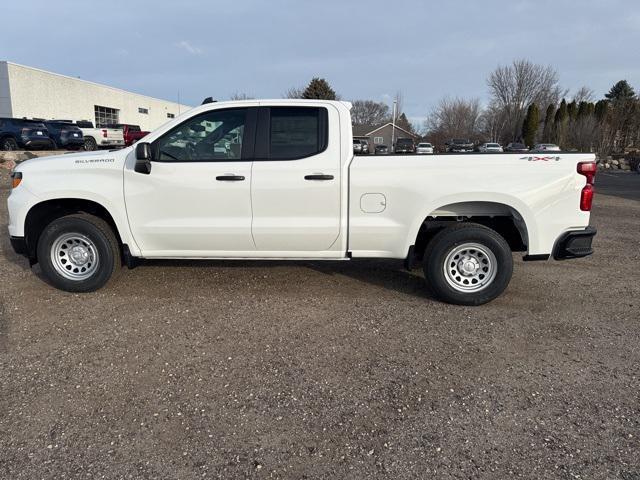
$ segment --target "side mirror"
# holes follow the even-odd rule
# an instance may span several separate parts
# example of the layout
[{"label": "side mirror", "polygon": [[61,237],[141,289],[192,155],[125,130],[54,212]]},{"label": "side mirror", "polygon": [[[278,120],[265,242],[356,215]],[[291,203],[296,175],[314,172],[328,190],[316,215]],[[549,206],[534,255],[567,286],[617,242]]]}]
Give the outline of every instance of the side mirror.
[{"label": "side mirror", "polygon": [[136,144],[135,155],[136,153],[136,161],[134,169],[135,172],[146,174],[150,174],[151,170],[151,162],[152,156],[151,145],[145,142],[141,143],[140,142]]}]

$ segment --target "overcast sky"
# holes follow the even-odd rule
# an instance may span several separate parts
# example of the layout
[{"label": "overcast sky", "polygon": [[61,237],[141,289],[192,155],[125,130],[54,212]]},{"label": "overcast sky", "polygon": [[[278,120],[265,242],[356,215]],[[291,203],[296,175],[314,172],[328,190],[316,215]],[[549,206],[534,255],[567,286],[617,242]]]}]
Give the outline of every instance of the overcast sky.
[{"label": "overcast sky", "polygon": [[237,91],[261,98],[279,98],[289,87],[305,85],[313,75],[325,77],[344,100],[367,99],[386,101],[397,91],[403,92],[405,113],[417,123],[442,96],[479,97],[483,103],[487,100],[486,76],[497,66],[521,57],[557,68],[562,86],[573,91],[584,85],[591,87],[600,98],[616,80],[625,79],[640,90],[640,0],[438,0],[376,0],[360,1],[334,0],[132,1],[113,0],[105,2],[29,0],[3,2],[0,35],[0,58],[153,96],[198,105],[206,95],[223,100]]}]

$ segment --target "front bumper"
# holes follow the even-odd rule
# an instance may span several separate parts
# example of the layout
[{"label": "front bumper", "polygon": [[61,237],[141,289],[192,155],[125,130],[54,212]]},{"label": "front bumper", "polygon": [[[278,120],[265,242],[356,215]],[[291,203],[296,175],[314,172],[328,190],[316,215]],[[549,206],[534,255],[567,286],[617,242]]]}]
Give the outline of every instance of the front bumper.
[{"label": "front bumper", "polygon": [[558,239],[554,248],[553,257],[557,260],[571,259],[584,257],[593,254],[592,241],[597,232],[597,230],[593,227],[588,227],[584,230],[566,232]]}]

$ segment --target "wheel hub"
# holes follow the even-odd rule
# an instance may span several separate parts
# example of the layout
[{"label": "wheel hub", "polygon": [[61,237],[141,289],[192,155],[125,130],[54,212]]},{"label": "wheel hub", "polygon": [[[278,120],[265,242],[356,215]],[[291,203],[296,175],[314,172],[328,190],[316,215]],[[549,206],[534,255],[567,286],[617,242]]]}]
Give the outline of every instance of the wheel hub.
[{"label": "wheel hub", "polygon": [[90,255],[88,249],[82,245],[75,245],[70,249],[69,256],[72,263],[79,266],[85,265],[88,261]]},{"label": "wheel hub", "polygon": [[461,273],[465,276],[473,276],[480,268],[480,263],[476,258],[468,256],[464,256],[458,263],[458,268]]}]

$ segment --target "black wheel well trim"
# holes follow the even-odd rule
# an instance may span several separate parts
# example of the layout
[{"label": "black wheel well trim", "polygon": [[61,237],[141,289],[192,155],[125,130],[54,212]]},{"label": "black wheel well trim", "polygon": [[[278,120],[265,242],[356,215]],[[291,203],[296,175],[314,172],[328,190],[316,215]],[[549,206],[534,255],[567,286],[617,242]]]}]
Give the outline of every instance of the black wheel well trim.
[{"label": "black wheel well trim", "polygon": [[[414,243],[410,246],[407,257],[411,256],[422,258],[428,244],[435,234],[445,228],[462,223],[475,223],[484,226],[493,230],[504,238],[513,252],[526,252],[528,244],[528,238],[526,226],[521,226],[522,220],[517,218],[515,214],[510,215],[474,215],[452,216],[430,216],[425,219],[421,225]],[[412,266],[413,260],[408,260],[408,265]]]},{"label": "black wheel well trim", "polygon": [[121,252],[124,257],[123,242],[118,227],[109,210],[101,204],[95,201],[81,198],[57,198],[43,201],[32,206],[26,216],[24,226],[24,234],[27,251],[26,253],[30,261],[37,264],[37,244],[40,236],[46,227],[53,221],[57,219],[71,214],[84,213],[90,214],[102,219],[112,228],[120,246]]}]

